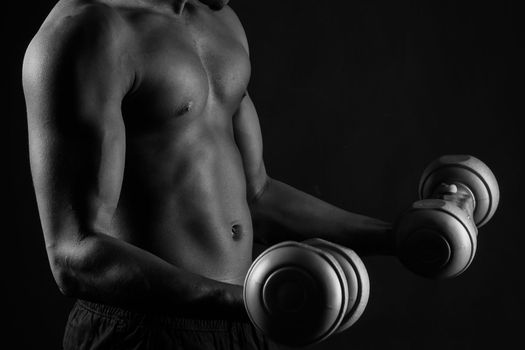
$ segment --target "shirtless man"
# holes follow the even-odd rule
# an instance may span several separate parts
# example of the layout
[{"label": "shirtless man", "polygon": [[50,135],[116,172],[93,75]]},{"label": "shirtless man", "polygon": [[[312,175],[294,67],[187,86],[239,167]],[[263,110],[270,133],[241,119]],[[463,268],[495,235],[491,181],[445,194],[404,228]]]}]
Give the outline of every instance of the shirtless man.
[{"label": "shirtless man", "polygon": [[[361,253],[389,251],[390,225],[381,221],[344,211],[269,177],[263,164],[261,134],[256,110],[246,90],[250,76],[249,50],[244,31],[238,19],[225,0],[61,0],[55,6],[28,47],[23,65],[23,82],[27,107],[31,168],[50,266],[57,284],[63,294],[79,299],[70,316],[64,339],[65,348],[105,348],[119,343],[125,348],[148,343],[155,349],[170,348],[178,344],[185,348],[197,347],[190,341],[200,341],[201,347],[232,341],[240,348],[266,347],[266,340],[255,332],[247,320],[242,299],[242,282],[252,260],[253,241],[269,245],[285,240],[301,240],[315,236],[349,246]],[[186,334],[190,328],[195,332],[191,337]],[[216,333],[219,328],[229,332]]]}]

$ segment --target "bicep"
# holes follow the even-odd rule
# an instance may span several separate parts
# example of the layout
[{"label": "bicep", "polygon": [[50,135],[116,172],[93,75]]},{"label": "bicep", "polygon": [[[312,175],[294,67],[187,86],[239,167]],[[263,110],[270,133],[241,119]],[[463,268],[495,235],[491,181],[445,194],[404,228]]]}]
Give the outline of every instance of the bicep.
[{"label": "bicep", "polygon": [[100,45],[105,46],[105,42],[101,39],[90,52],[86,48],[65,45],[54,47],[52,42],[45,45],[31,44],[24,61],[23,78],[27,110],[30,160],[31,169],[43,231],[48,248],[54,247],[64,241],[81,239],[83,234],[100,229],[107,226],[118,201],[124,167],[125,139],[124,126],[120,110],[120,104],[122,99],[123,83],[110,51],[100,50]]},{"label": "bicep", "polygon": [[260,125],[257,113],[254,104],[247,93],[242,101],[238,110],[234,117],[234,133],[236,142],[243,160],[243,165],[247,183],[248,197],[252,201],[263,189],[267,180],[267,176],[263,158],[263,143]]}]

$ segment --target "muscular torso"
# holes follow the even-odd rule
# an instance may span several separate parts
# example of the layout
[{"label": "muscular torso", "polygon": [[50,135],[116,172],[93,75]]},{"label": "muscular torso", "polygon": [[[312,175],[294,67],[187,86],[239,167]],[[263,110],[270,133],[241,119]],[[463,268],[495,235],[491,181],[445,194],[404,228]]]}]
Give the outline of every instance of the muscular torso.
[{"label": "muscular torso", "polygon": [[[241,155],[235,141],[233,118],[243,98],[251,74],[247,50],[231,25],[229,10],[213,11],[201,3],[189,1],[181,16],[159,11],[137,8],[112,7],[125,23],[127,58],[135,73],[134,83],[122,101],[122,116],[125,127],[125,163],[121,191],[108,233],[146,250],[177,266],[213,279],[241,284],[251,261],[252,237],[252,223],[246,197],[246,183]],[[82,6],[83,2],[73,1],[60,11],[72,11],[68,6]]]}]

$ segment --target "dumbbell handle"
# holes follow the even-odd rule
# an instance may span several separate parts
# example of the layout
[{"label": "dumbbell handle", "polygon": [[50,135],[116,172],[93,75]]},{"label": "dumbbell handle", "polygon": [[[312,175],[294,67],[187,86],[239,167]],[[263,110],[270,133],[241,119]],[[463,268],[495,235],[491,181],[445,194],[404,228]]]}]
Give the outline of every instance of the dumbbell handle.
[{"label": "dumbbell handle", "polygon": [[[377,230],[358,237],[350,243],[346,242],[347,245],[355,250],[361,255],[365,256],[370,255],[385,255],[396,256],[398,252],[396,245],[396,240],[397,224],[392,225],[378,226]],[[450,183],[444,183],[433,190],[430,195],[422,200],[436,199],[445,201],[452,204],[465,212],[467,217],[472,221],[472,226],[475,227],[474,218],[474,212],[476,205],[475,197],[470,189],[460,182],[452,182]],[[420,199],[419,203],[423,203]]]},{"label": "dumbbell handle", "polygon": [[474,195],[473,194],[468,187],[460,183],[455,183],[447,184],[443,183],[435,189],[428,199],[439,199],[454,203],[458,207],[466,212],[468,217],[472,219],[476,204]]}]

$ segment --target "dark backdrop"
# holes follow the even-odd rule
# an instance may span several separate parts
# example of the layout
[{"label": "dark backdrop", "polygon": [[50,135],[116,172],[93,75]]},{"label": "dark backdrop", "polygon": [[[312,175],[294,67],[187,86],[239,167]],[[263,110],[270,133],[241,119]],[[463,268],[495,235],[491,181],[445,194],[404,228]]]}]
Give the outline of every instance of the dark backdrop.
[{"label": "dark backdrop", "polygon": [[[523,38],[518,37],[521,13],[519,1],[468,4],[463,1],[312,1],[233,1],[232,5],[243,22],[250,41],[253,70],[250,92],[259,111],[265,144],[265,161],[271,175],[344,208],[391,221],[415,199],[418,179],[426,164],[440,154],[467,153],[483,159],[497,175],[501,190],[501,205],[493,220],[482,229],[477,257],[469,270],[457,279],[445,281],[426,280],[408,273],[394,258],[378,257],[364,259],[371,279],[371,295],[369,305],[363,317],[352,329],[325,342],[314,349],[348,348],[359,349],[467,349],[504,348],[523,343],[521,332],[525,325],[522,251],[525,241],[521,225],[523,210],[524,131],[523,122]],[[20,79],[22,58],[26,46],[55,2],[48,1],[20,1],[7,6],[2,24],[7,41],[3,43],[4,74],[7,78],[7,129],[4,133],[8,180],[4,191],[7,195],[3,235],[5,272],[1,288],[8,291],[7,305],[8,337],[13,337],[17,348],[58,348],[67,314],[72,302],[59,294],[49,270],[29,172],[25,112]]]}]

